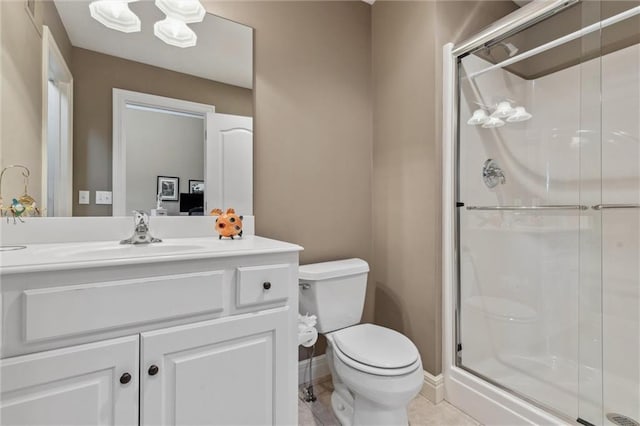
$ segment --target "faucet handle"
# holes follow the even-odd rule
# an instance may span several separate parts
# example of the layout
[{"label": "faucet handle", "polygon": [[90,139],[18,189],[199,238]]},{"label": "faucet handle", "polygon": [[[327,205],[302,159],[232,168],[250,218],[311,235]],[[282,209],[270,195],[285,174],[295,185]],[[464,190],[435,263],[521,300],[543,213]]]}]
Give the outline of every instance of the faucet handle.
[{"label": "faucet handle", "polygon": [[495,187],[499,184],[506,184],[506,178],[504,173],[495,160],[491,159],[487,159],[483,165],[482,172],[482,176],[485,183],[487,187],[491,189]]},{"label": "faucet handle", "polygon": [[149,226],[148,225],[149,221],[149,217],[147,213],[145,211],[139,210],[133,210],[134,218],[134,222],[136,226],[141,225]]}]

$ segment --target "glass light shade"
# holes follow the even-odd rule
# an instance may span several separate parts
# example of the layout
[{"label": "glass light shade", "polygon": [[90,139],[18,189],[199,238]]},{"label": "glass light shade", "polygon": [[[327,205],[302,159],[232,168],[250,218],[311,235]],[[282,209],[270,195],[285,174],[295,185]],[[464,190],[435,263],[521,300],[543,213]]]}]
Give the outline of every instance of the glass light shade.
[{"label": "glass light shade", "polygon": [[127,33],[138,32],[141,30],[141,22],[138,16],[129,9],[128,3],[133,2],[138,0],[97,0],[89,4],[90,13],[92,17],[107,27],[116,30]]},{"label": "glass light shade", "polygon": [[505,122],[499,118],[492,116],[488,118],[488,120],[481,126],[484,128],[497,128],[501,127],[505,125]]},{"label": "glass light shade", "polygon": [[490,115],[493,117],[500,118],[504,118],[508,117],[514,113],[514,110],[509,102],[505,101],[503,101],[498,104],[495,111]]},{"label": "glass light shade", "polygon": [[170,45],[183,48],[195,46],[197,42],[197,34],[187,26],[183,21],[169,17],[167,18],[154,24],[154,34],[164,42]]},{"label": "glass light shade", "polygon": [[168,17],[180,20],[186,23],[192,23],[201,22],[204,18],[206,14],[206,10],[202,5],[199,0],[156,0],[155,3],[158,8]]},{"label": "glass light shade", "polygon": [[468,125],[477,125],[484,124],[489,118],[486,111],[482,109],[478,109],[474,111],[472,116],[467,122]]},{"label": "glass light shade", "polygon": [[514,109],[514,110],[513,114],[506,119],[507,122],[520,122],[528,120],[533,116],[529,113],[528,113],[524,107],[519,106]]}]

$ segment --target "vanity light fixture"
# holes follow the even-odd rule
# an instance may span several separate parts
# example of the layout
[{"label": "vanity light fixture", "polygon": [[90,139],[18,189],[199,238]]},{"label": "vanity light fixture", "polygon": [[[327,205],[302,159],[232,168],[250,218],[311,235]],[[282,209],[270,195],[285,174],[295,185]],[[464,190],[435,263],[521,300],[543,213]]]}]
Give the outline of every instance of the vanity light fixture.
[{"label": "vanity light fixture", "polygon": [[200,22],[204,19],[206,12],[199,0],[156,0],[154,4],[166,15],[165,19],[154,24],[154,34],[167,44],[183,48],[195,46],[197,42],[197,34],[186,24]]},{"label": "vanity light fixture", "polygon": [[188,24],[189,23],[193,23],[202,22],[206,14],[206,10],[202,5],[199,0],[156,0],[155,5],[168,17],[176,19]]},{"label": "vanity light fixture", "polygon": [[134,12],[130,10],[128,4],[138,0],[97,0],[89,4],[90,13],[92,17],[107,27],[116,30],[127,33],[138,32],[141,30],[141,22],[139,18]]},{"label": "vanity light fixture", "polygon": [[188,27],[186,23],[180,20],[170,17],[168,17],[163,20],[159,21],[154,24],[154,34],[164,42],[170,45],[183,48],[195,46],[197,42],[197,35],[192,29]]}]

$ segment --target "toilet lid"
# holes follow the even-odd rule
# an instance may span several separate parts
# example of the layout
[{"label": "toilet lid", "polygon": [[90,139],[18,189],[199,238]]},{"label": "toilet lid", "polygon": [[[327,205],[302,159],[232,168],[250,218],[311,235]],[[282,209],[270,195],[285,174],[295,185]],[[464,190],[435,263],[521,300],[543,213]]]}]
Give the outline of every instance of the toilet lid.
[{"label": "toilet lid", "polygon": [[392,369],[405,367],[413,364],[418,360],[419,354],[414,344],[405,336],[393,330],[371,324],[360,324],[333,333],[333,339],[337,347],[341,352],[357,362],[378,368]]}]

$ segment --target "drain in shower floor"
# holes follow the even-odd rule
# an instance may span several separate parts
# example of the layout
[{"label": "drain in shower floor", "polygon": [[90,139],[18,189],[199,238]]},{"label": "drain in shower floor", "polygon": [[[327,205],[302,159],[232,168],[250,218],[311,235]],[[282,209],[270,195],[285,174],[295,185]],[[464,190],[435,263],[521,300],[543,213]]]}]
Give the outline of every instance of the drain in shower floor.
[{"label": "drain in shower floor", "polygon": [[617,413],[607,413],[606,417],[610,421],[615,424],[619,426],[640,426],[640,423],[631,418],[621,414]]}]

